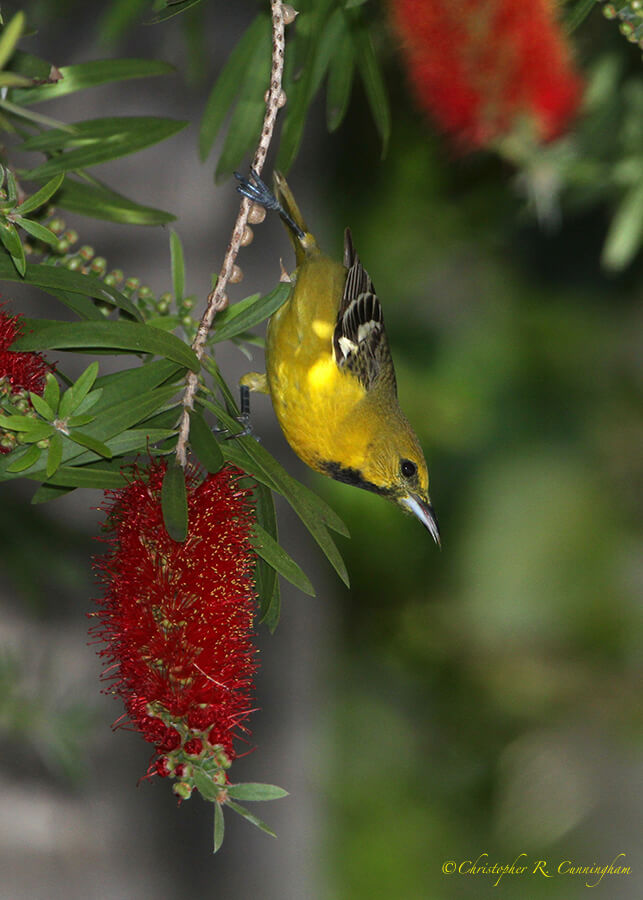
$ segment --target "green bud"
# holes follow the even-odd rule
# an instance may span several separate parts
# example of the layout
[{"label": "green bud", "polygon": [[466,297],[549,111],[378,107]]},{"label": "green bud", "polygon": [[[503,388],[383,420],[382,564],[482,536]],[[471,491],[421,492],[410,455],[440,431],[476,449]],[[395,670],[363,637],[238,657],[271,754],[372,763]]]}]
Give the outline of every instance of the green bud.
[{"label": "green bud", "polygon": [[191,795],[193,789],[188,783],[184,782],[179,782],[174,784],[172,789],[175,794],[183,799],[189,799]]},{"label": "green bud", "polygon": [[153,293],[151,288],[147,285],[141,285],[138,292],[139,296],[139,299],[148,300],[153,298]]},{"label": "green bud", "polygon": [[16,443],[16,439],[14,434],[5,432],[0,432],[0,447],[10,450],[14,448]]},{"label": "green bud", "polygon": [[188,314],[188,315],[183,316],[181,320],[182,325],[186,328],[188,328],[194,323],[194,319]]},{"label": "green bud", "polygon": [[117,284],[121,282],[124,278],[124,274],[122,270],[118,269],[114,269],[110,274],[114,278],[114,282]]},{"label": "green bud", "polygon": [[172,303],[173,299],[173,295],[169,292],[164,292],[158,297],[159,302],[166,302],[168,305]]},{"label": "green bud", "polygon": [[95,253],[94,249],[89,245],[83,245],[78,252],[79,256],[85,261],[88,262],[94,257]]},{"label": "green bud", "polygon": [[169,311],[169,304],[165,301],[160,300],[157,304],[157,309],[160,315],[166,315]]},{"label": "green bud", "polygon": [[63,238],[67,240],[71,244],[72,244],[78,241],[78,233],[73,229],[69,229],[63,234]]},{"label": "green bud", "polygon": [[61,255],[65,253],[69,250],[70,245],[68,241],[64,239],[60,239],[54,247],[55,251]]},{"label": "green bud", "polygon": [[56,234],[60,234],[64,231],[65,227],[65,223],[63,219],[59,218],[53,218],[48,224],[49,229]]},{"label": "green bud", "polygon": [[194,304],[194,297],[185,297],[181,302],[181,308],[185,310],[189,310],[193,308]]},{"label": "green bud", "polygon": [[126,280],[124,285],[125,289],[131,291],[135,291],[139,288],[140,284],[140,280],[135,277],[131,277]]},{"label": "green bud", "polygon": [[82,267],[82,261],[80,257],[76,255],[77,256],[72,256],[65,261],[65,265],[68,269],[72,271],[76,271]]},{"label": "green bud", "polygon": [[95,274],[102,275],[106,271],[107,263],[106,259],[102,257],[96,256],[92,261],[90,265],[90,271]]},{"label": "green bud", "polygon": [[41,449],[47,449],[49,446],[50,442],[49,438],[46,438],[42,440],[37,442],[36,446]]},{"label": "green bud", "polygon": [[108,274],[104,276],[103,280],[106,285],[111,286],[115,286],[116,282],[112,274],[108,272]]}]

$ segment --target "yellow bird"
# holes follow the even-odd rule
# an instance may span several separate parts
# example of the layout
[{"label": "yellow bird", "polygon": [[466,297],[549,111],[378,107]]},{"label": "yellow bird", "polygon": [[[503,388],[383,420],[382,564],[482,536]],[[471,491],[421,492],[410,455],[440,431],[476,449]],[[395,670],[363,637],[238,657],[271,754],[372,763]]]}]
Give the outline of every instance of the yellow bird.
[{"label": "yellow bird", "polygon": [[399,406],[394,368],[383,322],[382,309],[371,280],[354,249],[350,230],[346,228],[343,265],[322,254],[306,225],[283,175],[274,174],[274,195],[253,170],[250,181],[237,174],[239,192],[268,209],[276,209],[287,226],[295,251],[297,265],[290,297],[270,318],[266,339],[266,376],[250,373],[240,382],[253,390],[268,392],[284,435],[295,452],[310,467],[337,480],[382,495],[416,515],[440,545],[439,526],[429,498],[427,466],[418,439]]}]

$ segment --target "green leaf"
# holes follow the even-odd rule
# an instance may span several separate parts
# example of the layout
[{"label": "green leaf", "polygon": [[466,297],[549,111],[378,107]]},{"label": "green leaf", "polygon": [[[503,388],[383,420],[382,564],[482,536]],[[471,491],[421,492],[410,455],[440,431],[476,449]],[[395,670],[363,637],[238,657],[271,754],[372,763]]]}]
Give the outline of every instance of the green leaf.
[{"label": "green leaf", "polygon": [[236,800],[249,801],[265,801],[277,799],[288,796],[289,792],[280,787],[274,785],[261,783],[243,783],[228,785],[226,789],[228,796]]},{"label": "green leaf", "polygon": [[12,207],[17,204],[18,190],[16,180],[14,175],[10,168],[6,168],[5,173],[7,184],[7,199]]},{"label": "green leaf", "polygon": [[385,84],[377,57],[375,53],[370,35],[364,20],[354,15],[353,20],[352,34],[355,50],[355,59],[377,129],[380,135],[382,143],[382,158],[386,155],[391,129],[391,114]]},{"label": "green leaf", "polygon": [[221,792],[221,788],[214,783],[211,776],[206,773],[202,769],[195,766],[193,769],[193,778],[196,787],[205,800],[211,801],[215,801]]},{"label": "green leaf", "polygon": [[255,147],[261,131],[265,110],[264,96],[270,73],[271,50],[270,33],[267,19],[262,17],[263,27],[255,44],[249,53],[239,86],[239,99],[232,114],[224,143],[215,173],[215,178],[218,182],[239,167],[245,154]]},{"label": "green leaf", "polygon": [[[127,480],[121,472],[110,469],[102,469],[97,467],[67,466],[61,466],[48,481],[48,485],[74,488],[79,487],[105,490],[121,488]],[[41,498],[38,502],[43,502]]]},{"label": "green leaf", "polygon": [[32,83],[31,79],[9,71],[2,71],[0,74],[0,87],[6,87],[10,88],[19,87],[24,87],[28,86]]},{"label": "green leaf", "polygon": [[161,496],[164,523],[168,534],[173,540],[182,543],[186,541],[188,530],[188,511],[187,496],[184,471],[179,465],[172,463],[168,467],[163,480]]},{"label": "green leaf", "polygon": [[77,427],[81,427],[88,424],[96,419],[96,415],[91,413],[83,414],[74,415],[68,418],[67,423],[68,427],[73,428]]},{"label": "green leaf", "polygon": [[33,407],[39,415],[50,422],[54,420],[56,413],[45,400],[43,397],[38,394],[33,392],[29,392],[29,396]]},{"label": "green leaf", "polygon": [[13,262],[19,274],[24,277],[26,269],[26,261],[23,247],[19,236],[15,226],[7,221],[0,221],[0,240],[10,255]]},{"label": "green leaf", "polygon": [[185,288],[185,271],[183,250],[179,235],[172,229],[170,229],[171,270],[174,296],[178,304],[183,299]]},{"label": "green leaf", "polygon": [[326,100],[326,114],[328,131],[332,132],[336,130],[344,119],[350,99],[355,65],[353,43],[349,32],[344,29],[338,42],[332,64],[329,71]]},{"label": "green leaf", "polygon": [[299,566],[271,535],[255,522],[253,529],[255,536],[253,546],[257,554],[274,568],[280,574],[291,583],[310,596],[315,596],[315,592],[311,582]]},{"label": "green leaf", "polygon": [[178,383],[185,372],[185,368],[167,360],[155,360],[136,367],[112,374],[99,377],[95,383],[95,389],[101,389],[103,393],[95,411],[101,411],[109,408],[116,404],[144,396],[153,389],[167,382],[176,383],[175,392],[179,390]]},{"label": "green leaf", "polygon": [[70,389],[73,397],[73,403],[68,414],[77,411],[94,384],[98,375],[99,365],[97,360],[89,365],[76,381]]},{"label": "green leaf", "polygon": [[203,161],[207,158],[216,137],[239,91],[250,58],[254,55],[256,47],[261,44],[268,27],[268,18],[262,14],[255,18],[231,53],[210,93],[201,123],[199,137],[199,153]]},{"label": "green leaf", "polygon": [[59,406],[58,414],[60,419],[66,420],[71,413],[72,408],[74,401],[74,396],[72,386],[63,393]]},{"label": "green leaf", "polygon": [[157,117],[114,117],[75,123],[73,133],[60,129],[54,129],[26,140],[20,150],[39,150],[48,151],[69,149],[28,172],[27,177],[33,179],[50,177],[61,172],[76,170],[99,164],[137,152],[172,136],[187,126],[189,122]]},{"label": "green leaf", "polygon": [[249,811],[240,805],[230,800],[225,804],[248,821],[268,834],[276,838],[275,832],[261,820]]},{"label": "green leaf", "polygon": [[33,494],[30,502],[34,505],[52,501],[68,494],[76,488],[70,487],[64,487],[46,484],[42,484]]},{"label": "green leaf", "polygon": [[[123,432],[109,439],[105,442],[111,451],[113,457],[125,455],[142,449],[147,451],[148,445],[152,446],[169,438],[176,436],[176,430],[144,426],[140,426]],[[74,457],[74,465],[80,465],[86,463],[95,462],[100,455],[89,451]]]},{"label": "green leaf", "polygon": [[60,466],[62,461],[63,444],[62,435],[58,432],[51,436],[48,452],[46,471],[47,479],[51,478]]},{"label": "green leaf", "polygon": [[41,288],[59,298],[58,291],[76,293],[95,298],[124,310],[138,320],[142,320],[142,314],[131,301],[114,288],[91,276],[69,271],[63,268],[39,264],[27,264],[24,278],[18,278],[13,268],[0,253],[0,280],[24,282]]},{"label": "green leaf", "polygon": [[596,5],[596,0],[577,0],[577,2],[567,15],[564,22],[565,30],[570,34],[578,28]]},{"label": "green leaf", "polygon": [[30,333],[22,336],[16,340],[12,346],[16,349],[27,350],[104,348],[115,351],[128,351],[138,353],[151,353],[179,363],[196,372],[199,370],[199,363],[193,351],[176,336],[142,324],[129,322],[78,322],[68,323],[48,320],[24,319],[25,329],[30,329]]},{"label": "green leaf", "polygon": [[[272,490],[257,480],[255,480],[254,492],[256,520],[275,541],[278,537],[276,514]],[[275,587],[279,588],[277,574],[274,568],[258,556],[255,574],[256,586],[260,602],[260,623],[264,621],[275,595]]]},{"label": "green leaf", "polygon": [[3,69],[13,53],[25,27],[26,20],[24,12],[18,11],[12,18],[3,29],[0,38],[0,69]]},{"label": "green leaf", "polygon": [[57,379],[53,373],[49,372],[46,376],[46,382],[43,394],[43,398],[55,413],[58,409],[60,398],[60,388]]},{"label": "green leaf", "polygon": [[[97,389],[90,392],[79,404],[75,411],[75,415],[77,416],[85,414],[95,406],[100,400],[103,393],[103,389]],[[76,395],[74,390],[74,399],[76,399]]]},{"label": "green leaf", "polygon": [[20,432],[26,432],[34,430],[40,424],[39,420],[30,416],[20,415],[8,415],[2,417],[2,428]]},{"label": "green leaf", "polygon": [[611,222],[601,256],[601,263],[607,270],[618,271],[624,268],[633,260],[639,249],[643,240],[643,179],[626,192]]},{"label": "green leaf", "polygon": [[15,216],[15,222],[29,234],[36,239],[51,245],[56,245],[59,240],[58,236],[54,234],[51,230],[38,222],[27,219],[20,216]]},{"label": "green leaf", "polygon": [[54,194],[58,191],[64,180],[64,174],[59,174],[44,185],[22,203],[15,209],[15,213],[22,216],[25,216],[34,211],[49,201]]},{"label": "green leaf", "polygon": [[8,67],[12,72],[18,73],[30,79],[47,80],[50,76],[52,67],[50,62],[36,56],[20,50],[15,50],[10,60]]},{"label": "green leaf", "polygon": [[50,437],[56,431],[51,425],[40,420],[30,420],[35,423],[34,426],[26,430],[21,430],[21,437],[24,442],[29,443],[35,443]]},{"label": "green leaf", "polygon": [[14,91],[12,98],[16,104],[25,105],[52,99],[80,90],[115,81],[168,74],[175,71],[174,67],[158,60],[132,59],[105,59],[60,68],[62,79],[53,84],[47,84],[22,91]]},{"label": "green leaf", "polygon": [[190,411],[190,445],[200,462],[209,473],[217,473],[223,465],[223,455],[219,444],[200,413],[196,411]]},{"label": "green leaf", "polygon": [[109,447],[102,442],[87,434],[79,431],[73,428],[69,435],[70,440],[87,448],[95,453],[106,458],[111,459],[112,453]]},{"label": "green leaf", "polygon": [[166,6],[151,21],[144,24],[157,24],[167,20],[181,13],[202,2],[202,0],[172,0],[168,0]]},{"label": "green leaf", "polygon": [[20,457],[7,466],[7,471],[13,473],[19,473],[29,468],[37,462],[42,452],[34,443]]},{"label": "green leaf", "polygon": [[218,802],[214,804],[214,826],[213,849],[213,853],[216,853],[220,848],[224,839],[224,817],[222,805]]},{"label": "green leaf", "polygon": [[260,624],[265,624],[271,634],[274,634],[280,619],[281,609],[281,597],[279,580],[276,579],[273,586],[272,592],[265,606],[265,611],[263,611],[259,620]]},{"label": "green leaf", "polygon": [[86,184],[68,177],[56,197],[56,207],[97,219],[127,224],[149,226],[166,224],[175,220],[175,216],[165,211],[141,205],[114,191],[103,184]]},{"label": "green leaf", "polygon": [[254,295],[228,308],[215,322],[215,326],[210,339],[214,343],[231,339],[268,318],[283,305],[290,295],[292,284],[286,283],[279,283],[277,287],[267,295],[263,297]]}]

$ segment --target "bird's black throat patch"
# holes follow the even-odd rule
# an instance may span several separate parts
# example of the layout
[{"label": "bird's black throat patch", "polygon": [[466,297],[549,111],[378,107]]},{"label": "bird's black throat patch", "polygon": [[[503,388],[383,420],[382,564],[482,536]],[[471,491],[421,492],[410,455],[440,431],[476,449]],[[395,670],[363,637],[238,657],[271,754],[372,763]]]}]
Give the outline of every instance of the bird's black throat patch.
[{"label": "bird's black throat patch", "polygon": [[392,497],[396,494],[393,489],[377,485],[365,479],[360,471],[351,467],[346,467],[336,462],[324,462],[319,466],[325,473],[334,479],[344,483],[388,497]]}]

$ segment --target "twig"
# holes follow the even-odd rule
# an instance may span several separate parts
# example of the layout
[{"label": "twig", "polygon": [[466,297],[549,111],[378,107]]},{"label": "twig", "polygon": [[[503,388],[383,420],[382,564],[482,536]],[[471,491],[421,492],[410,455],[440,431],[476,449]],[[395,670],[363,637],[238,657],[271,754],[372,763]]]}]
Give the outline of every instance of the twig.
[{"label": "twig", "polygon": [[[284,16],[282,0],[270,0],[272,25],[272,63],[270,81],[261,136],[253,158],[252,168],[261,173],[271,141],[277,114],[282,105],[282,81],[284,62]],[[240,248],[251,204],[250,200],[243,198],[221,269],[214,289],[207,298],[207,306],[191,347],[200,361],[205,351],[207,337],[216,313],[226,307],[225,290]],[[188,372],[182,403],[183,407],[176,450],[176,461],[184,468],[187,461],[187,445],[190,427],[189,411],[193,409],[194,399],[199,386],[197,373]]]}]

